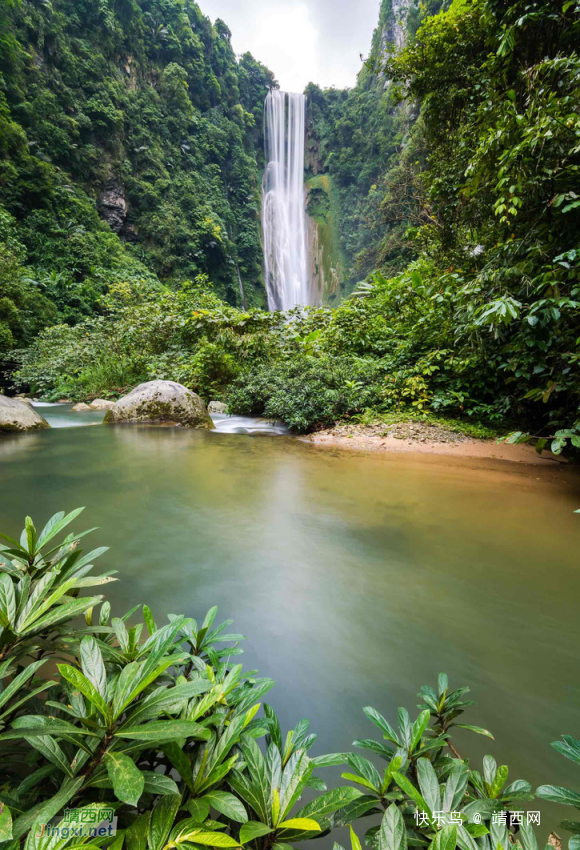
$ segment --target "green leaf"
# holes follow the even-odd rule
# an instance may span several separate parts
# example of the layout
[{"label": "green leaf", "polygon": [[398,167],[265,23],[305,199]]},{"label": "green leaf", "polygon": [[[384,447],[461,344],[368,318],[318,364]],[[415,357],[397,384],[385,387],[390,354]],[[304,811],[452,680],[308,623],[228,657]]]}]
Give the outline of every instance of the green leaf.
[{"label": "green leaf", "polygon": [[[178,792],[177,794],[166,796],[158,800],[153,810],[149,825],[148,836],[148,840],[149,850],[162,850],[169,835],[181,803],[181,796]],[[160,777],[166,779],[169,777]]]},{"label": "green leaf", "polygon": [[411,734],[410,750],[413,751],[419,743],[429,723],[431,714],[429,710],[425,710],[419,714],[412,727]]},{"label": "green leaf", "polygon": [[220,832],[204,831],[194,831],[180,837],[189,843],[221,848],[228,848],[239,847],[240,843],[233,838]]},{"label": "green leaf", "polygon": [[154,771],[146,771],[141,771],[144,778],[144,792],[148,793],[164,795],[172,795],[179,794],[179,788],[175,781],[169,776],[164,775]]},{"label": "green leaf", "polygon": [[12,839],[12,816],[9,808],[2,802],[0,802],[0,843]]},{"label": "green leaf", "polygon": [[141,725],[121,727],[114,736],[132,740],[155,741],[168,741],[184,739],[209,740],[211,735],[208,729],[193,721],[175,720],[153,721]]},{"label": "green leaf", "polygon": [[380,829],[378,835],[378,844],[379,850],[407,850],[407,835],[405,825],[400,811],[394,802],[386,811],[382,819]]},{"label": "green leaf", "polygon": [[472,725],[464,724],[454,724],[456,728],[460,728],[468,730],[478,734],[483,735],[495,740],[493,735],[487,730],[481,727]]},{"label": "green leaf", "polygon": [[13,826],[13,838],[18,839],[22,837],[35,823],[47,823],[65,806],[83,785],[85,778],[83,776],[72,779],[66,779],[60,790],[49,800],[37,805],[15,820]]},{"label": "green leaf", "polygon": [[254,821],[249,821],[241,827],[239,835],[241,844],[245,844],[259,837],[272,833],[274,830],[266,824]]},{"label": "green leaf", "polygon": [[13,580],[5,573],[0,573],[0,622],[5,627],[13,627],[16,617],[16,604]]},{"label": "green leaf", "polygon": [[143,615],[146,626],[150,636],[154,634],[157,629],[155,621],[150,608],[146,604],[143,607]]},{"label": "green leaf", "polygon": [[566,805],[570,805],[580,809],[580,794],[566,788],[552,785],[544,785],[536,788],[536,795],[543,799]]},{"label": "green leaf", "polygon": [[454,824],[446,824],[436,836],[430,846],[429,850],[455,850],[457,843],[457,826]]},{"label": "green leaf", "polygon": [[358,789],[347,786],[334,789],[316,798],[296,812],[296,817],[306,817],[325,818],[363,796]]},{"label": "green leaf", "polygon": [[130,805],[137,806],[144,789],[144,777],[131,758],[125,754],[114,752],[106,752],[105,757],[105,762],[108,774],[113,786],[114,793],[119,800]]},{"label": "green leaf", "polygon": [[317,832],[321,831],[321,828],[317,821],[311,818],[295,817],[284,821],[278,824],[276,828],[278,830],[287,829]]},{"label": "green leaf", "polygon": [[105,701],[95,687],[92,682],[87,679],[85,675],[75,668],[67,664],[61,664],[57,667],[62,676],[88,699],[91,704],[93,704],[106,720],[109,716],[109,710]]},{"label": "green leaf", "polygon": [[189,800],[187,804],[187,808],[193,821],[203,823],[208,817],[210,809],[210,805],[208,801],[202,798]]},{"label": "green leaf", "polygon": [[407,778],[395,770],[393,773],[393,778],[397,784],[416,804],[420,810],[426,813],[431,821],[433,820],[432,812],[424,799],[419,792]]},{"label": "green leaf", "polygon": [[95,638],[91,636],[86,636],[81,640],[80,647],[80,656],[83,673],[94,686],[98,693],[105,699],[107,691],[107,676],[101,651]]},{"label": "green leaf", "polygon": [[231,820],[240,823],[246,823],[248,820],[248,816],[244,806],[236,796],[230,793],[222,791],[211,791],[204,795],[201,799],[206,801],[218,812]]}]

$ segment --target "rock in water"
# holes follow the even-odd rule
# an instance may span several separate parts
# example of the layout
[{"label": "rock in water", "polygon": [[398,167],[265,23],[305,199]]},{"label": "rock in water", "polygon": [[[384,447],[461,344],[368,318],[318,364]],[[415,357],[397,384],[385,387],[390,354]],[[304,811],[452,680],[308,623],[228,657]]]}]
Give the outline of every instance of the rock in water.
[{"label": "rock in water", "polygon": [[46,429],[50,427],[47,421],[41,416],[37,412],[30,404],[19,399],[9,398],[0,394],[0,431],[11,432],[21,432]]},{"label": "rock in water", "polygon": [[72,410],[76,412],[83,411],[87,411],[91,410],[91,407],[87,404],[83,402],[79,402],[73,406]]},{"label": "rock in water", "polygon": [[141,384],[117,402],[114,407],[106,412],[104,422],[108,424],[123,422],[150,422],[179,424],[186,427],[209,430],[215,427],[204,403],[200,397],[182,385],[172,381],[157,380]]},{"label": "rock in water", "polygon": [[100,399],[94,399],[88,407],[93,410],[108,410],[114,408],[115,402],[110,400]]},{"label": "rock in water", "polygon": [[227,414],[227,404],[223,402],[213,400],[209,402],[208,409],[209,413],[220,414]]}]

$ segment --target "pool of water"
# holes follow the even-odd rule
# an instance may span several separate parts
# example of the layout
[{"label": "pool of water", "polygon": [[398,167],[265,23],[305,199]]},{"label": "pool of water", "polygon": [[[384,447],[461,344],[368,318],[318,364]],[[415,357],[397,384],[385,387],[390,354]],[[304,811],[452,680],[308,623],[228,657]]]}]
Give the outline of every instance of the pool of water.
[{"label": "pool of water", "polygon": [[118,568],[121,580],[110,592],[117,615],[137,602],[148,602],[159,621],[169,612],[200,616],[215,603],[222,618],[234,618],[234,629],[247,635],[245,663],[279,682],[269,697],[286,726],[308,716],[319,735],[315,753],[349,749],[354,738],[374,735],[360,708],[372,704],[392,720],[400,704],[415,710],[417,689],[446,670],[453,686],[469,685],[478,704],[465,720],[493,730],[495,742],[462,732],[457,737],[458,750],[472,752],[477,763],[486,751],[512,767],[512,779],[578,785],[576,770],[548,746],[563,732],[580,737],[579,621],[580,551],[580,487],[566,470],[528,467],[506,463],[398,454],[378,456],[317,447],[290,437],[127,426],[49,430],[0,440],[0,529],[14,535],[28,512],[40,526],[54,511],[86,505],[84,524],[101,526],[92,543],[112,547],[100,563],[103,569]]}]

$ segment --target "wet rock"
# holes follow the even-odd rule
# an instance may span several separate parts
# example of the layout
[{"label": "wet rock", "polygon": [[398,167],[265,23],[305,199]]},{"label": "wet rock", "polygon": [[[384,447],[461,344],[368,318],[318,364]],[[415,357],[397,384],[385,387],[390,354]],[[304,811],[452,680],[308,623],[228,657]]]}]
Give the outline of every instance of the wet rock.
[{"label": "wet rock", "polygon": [[157,380],[141,384],[117,402],[105,415],[104,422],[110,424],[125,422],[135,422],[170,423],[191,428],[211,430],[215,427],[204,403],[199,396],[176,382]]},{"label": "wet rock", "polygon": [[88,404],[81,402],[76,404],[75,404],[72,409],[73,411],[77,412],[82,411],[86,411],[91,410],[91,408]]},{"label": "wet rock", "polygon": [[107,222],[113,232],[118,233],[123,229],[128,209],[128,205],[124,195],[124,191],[120,181],[113,179],[109,179],[105,185],[104,189],[99,198],[98,206],[100,215],[103,220]]},{"label": "wet rock", "polygon": [[31,404],[20,399],[10,398],[0,394],[0,431],[9,432],[22,432],[46,429],[50,427],[46,420],[41,416],[34,409]]},{"label": "wet rock", "polygon": [[89,409],[96,410],[107,410],[111,409],[115,406],[115,402],[110,400],[100,399],[95,399],[89,404]]},{"label": "wet rock", "polygon": [[227,404],[223,402],[217,401],[209,401],[208,410],[209,413],[220,414],[227,414]]}]

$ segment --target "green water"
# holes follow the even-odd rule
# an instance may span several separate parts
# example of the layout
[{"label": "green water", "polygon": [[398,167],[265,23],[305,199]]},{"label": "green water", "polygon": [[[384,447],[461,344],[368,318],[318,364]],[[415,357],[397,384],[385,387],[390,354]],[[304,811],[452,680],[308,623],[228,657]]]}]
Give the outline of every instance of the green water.
[{"label": "green water", "polygon": [[580,737],[578,637],[580,516],[572,513],[580,504],[580,488],[563,471],[401,454],[376,456],[327,450],[285,437],[257,437],[167,429],[104,426],[55,430],[0,440],[0,528],[14,535],[27,512],[41,525],[53,511],[87,505],[85,525],[100,525],[92,544],[112,546],[100,565],[120,570],[122,581],[110,589],[114,611],[119,614],[137,602],[149,602],[158,620],[170,612],[201,616],[213,604],[247,636],[245,664],[279,681],[270,698],[287,726],[306,715],[319,735],[315,752],[348,750],[354,738],[374,735],[360,708],[371,703],[392,720],[399,704],[414,710],[417,688],[446,670],[454,686],[469,684],[478,703],[466,721],[492,729],[496,742],[461,732],[456,747],[479,758],[487,751],[513,767],[512,779],[580,785],[573,767],[548,747],[563,731]]}]

